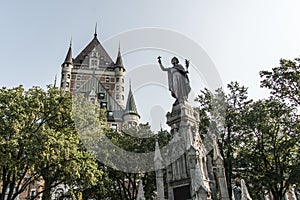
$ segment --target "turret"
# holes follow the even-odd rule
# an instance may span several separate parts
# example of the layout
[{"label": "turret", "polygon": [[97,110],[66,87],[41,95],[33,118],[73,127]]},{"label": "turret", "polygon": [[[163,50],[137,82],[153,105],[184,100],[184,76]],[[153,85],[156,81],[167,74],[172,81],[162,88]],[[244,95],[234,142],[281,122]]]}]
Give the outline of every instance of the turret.
[{"label": "turret", "polygon": [[138,114],[134,98],[131,88],[131,84],[130,83],[129,90],[126,106],[125,110],[123,115],[124,125],[128,127],[135,126],[137,126],[139,123],[140,115]]},{"label": "turret", "polygon": [[71,45],[72,45],[70,41],[70,46],[68,50],[67,55],[65,59],[65,60],[61,66],[62,67],[61,74],[61,89],[65,91],[70,91],[71,83],[71,74],[73,66],[72,50]]},{"label": "turret", "polygon": [[115,98],[117,102],[118,102],[120,106],[124,108],[124,85],[125,69],[123,63],[121,54],[120,49],[120,44],[119,46],[117,59],[115,63],[115,67],[114,70],[116,79],[115,86]]}]

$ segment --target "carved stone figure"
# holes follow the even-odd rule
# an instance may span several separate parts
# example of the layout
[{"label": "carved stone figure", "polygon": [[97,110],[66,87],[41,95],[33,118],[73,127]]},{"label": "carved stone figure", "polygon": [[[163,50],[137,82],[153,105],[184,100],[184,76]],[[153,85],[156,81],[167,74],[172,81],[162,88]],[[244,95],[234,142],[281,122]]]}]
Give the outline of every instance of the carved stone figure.
[{"label": "carved stone figure", "polygon": [[[184,68],[179,62],[178,58],[174,57],[170,60],[173,66],[169,68],[165,68],[162,64],[160,55],[158,58],[158,62],[162,70],[168,72],[168,80],[169,90],[171,91],[171,95],[175,98],[176,98],[176,102],[174,103],[181,103],[185,101],[187,101],[189,92],[190,92],[191,88],[189,82],[188,76],[187,75],[188,71],[184,69]],[[186,67],[188,70],[189,65],[189,61],[185,60]]]}]

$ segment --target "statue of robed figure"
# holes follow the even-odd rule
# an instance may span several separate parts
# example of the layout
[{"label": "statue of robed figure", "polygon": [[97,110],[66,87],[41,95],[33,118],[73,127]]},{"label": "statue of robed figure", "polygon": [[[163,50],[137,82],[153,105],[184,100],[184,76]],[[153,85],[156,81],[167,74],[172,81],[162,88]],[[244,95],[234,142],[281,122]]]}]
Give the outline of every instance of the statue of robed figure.
[{"label": "statue of robed figure", "polygon": [[169,89],[171,92],[172,97],[176,98],[176,100],[175,104],[177,103],[181,103],[185,101],[187,101],[189,92],[190,92],[191,88],[189,82],[188,73],[189,61],[185,59],[186,71],[184,68],[179,62],[178,58],[174,57],[170,60],[173,66],[169,68],[165,68],[162,64],[160,55],[158,58],[158,62],[162,70],[168,72],[168,81]]}]

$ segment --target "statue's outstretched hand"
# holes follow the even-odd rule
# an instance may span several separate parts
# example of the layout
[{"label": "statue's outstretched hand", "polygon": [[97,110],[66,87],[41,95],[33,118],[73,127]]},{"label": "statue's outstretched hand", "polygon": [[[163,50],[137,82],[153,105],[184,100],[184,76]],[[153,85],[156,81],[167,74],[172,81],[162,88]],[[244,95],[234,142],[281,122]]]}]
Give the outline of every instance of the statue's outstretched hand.
[{"label": "statue's outstretched hand", "polygon": [[161,60],[161,56],[158,56],[157,60],[158,58],[158,62],[161,66],[162,63]]}]

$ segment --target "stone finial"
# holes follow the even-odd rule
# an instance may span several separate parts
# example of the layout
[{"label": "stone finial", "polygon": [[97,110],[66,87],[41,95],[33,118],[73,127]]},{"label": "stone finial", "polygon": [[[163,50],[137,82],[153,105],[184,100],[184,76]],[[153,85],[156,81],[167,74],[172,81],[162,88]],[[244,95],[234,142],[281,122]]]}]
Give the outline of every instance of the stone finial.
[{"label": "stone finial", "polygon": [[136,200],[146,200],[144,194],[143,186],[142,181],[141,179],[139,182],[139,184],[137,198]]}]

